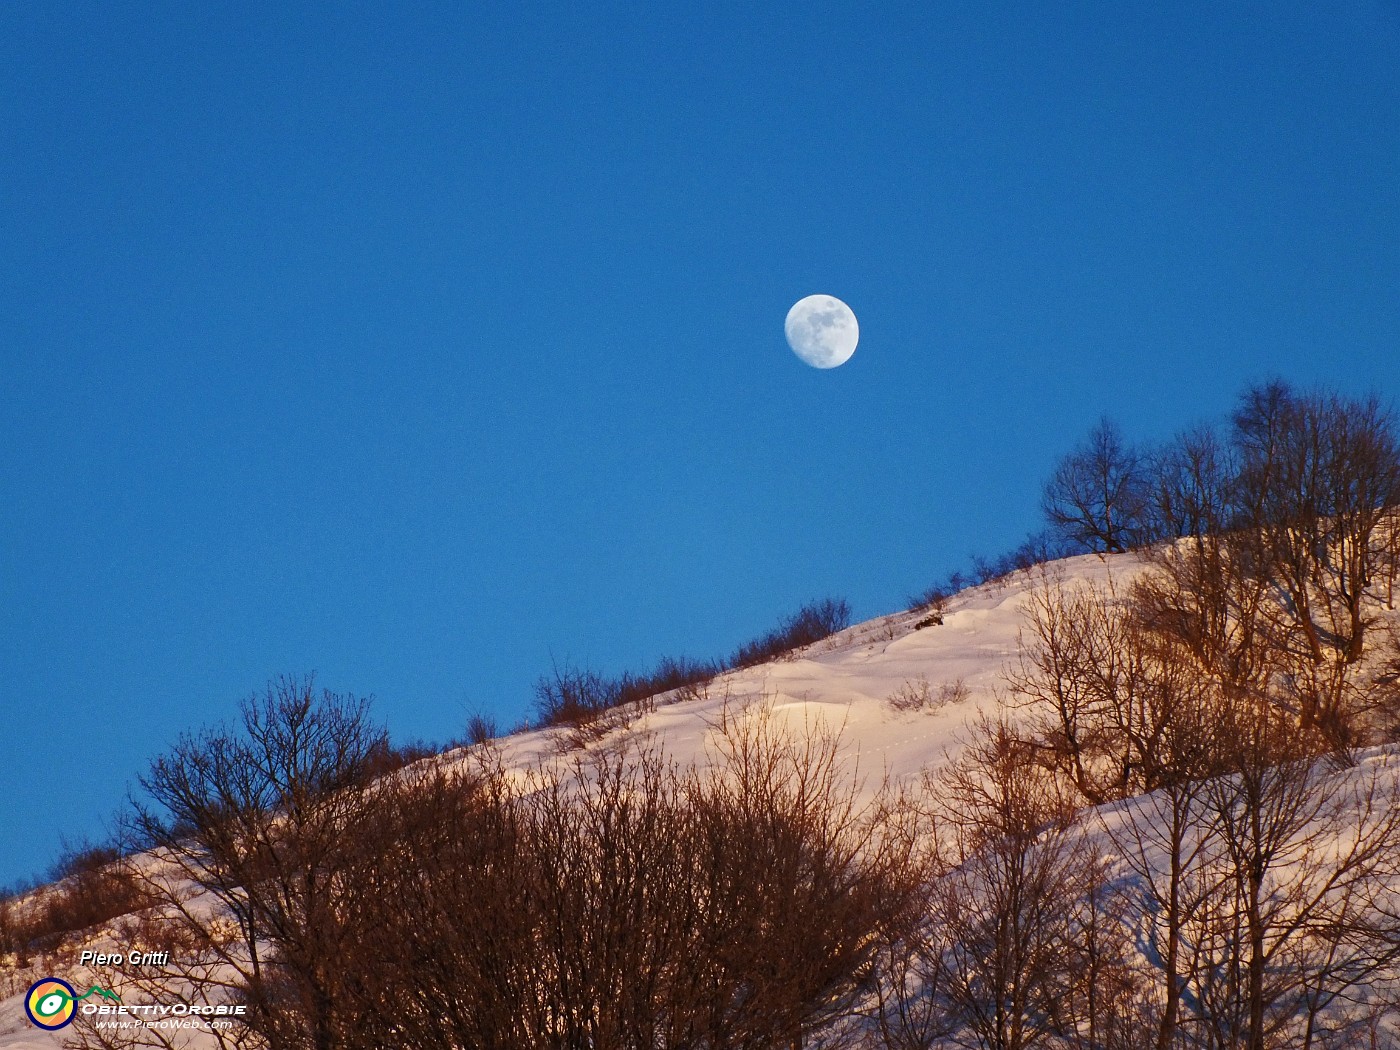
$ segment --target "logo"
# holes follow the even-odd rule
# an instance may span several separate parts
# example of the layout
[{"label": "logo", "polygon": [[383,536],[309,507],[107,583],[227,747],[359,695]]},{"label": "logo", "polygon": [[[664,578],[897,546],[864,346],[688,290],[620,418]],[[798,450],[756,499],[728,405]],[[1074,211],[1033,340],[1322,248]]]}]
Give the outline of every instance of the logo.
[{"label": "logo", "polygon": [[27,992],[25,999],[25,1009],[30,1020],[38,1027],[48,1030],[57,1030],[65,1027],[71,1023],[76,1011],[76,1003],[96,994],[104,998],[120,1001],[120,997],[113,991],[93,985],[80,996],[68,982],[54,977],[45,977],[34,983]]}]

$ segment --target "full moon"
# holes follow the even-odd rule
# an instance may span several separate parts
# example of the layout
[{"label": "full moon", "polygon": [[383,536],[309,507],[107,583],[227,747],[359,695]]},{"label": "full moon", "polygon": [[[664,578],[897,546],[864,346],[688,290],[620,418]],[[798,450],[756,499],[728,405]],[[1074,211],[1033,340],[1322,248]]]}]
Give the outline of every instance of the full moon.
[{"label": "full moon", "polygon": [[785,323],[785,333],[788,344],[796,355],[809,366],[825,369],[834,368],[846,362],[855,351],[859,336],[857,320],[852,310],[841,300],[829,295],[815,294],[799,300],[788,312]]}]

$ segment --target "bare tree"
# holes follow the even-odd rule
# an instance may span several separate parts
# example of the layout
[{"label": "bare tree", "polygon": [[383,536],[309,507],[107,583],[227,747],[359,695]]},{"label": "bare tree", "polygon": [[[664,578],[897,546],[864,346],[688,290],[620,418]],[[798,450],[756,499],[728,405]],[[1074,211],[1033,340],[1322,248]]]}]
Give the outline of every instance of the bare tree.
[{"label": "bare tree", "polygon": [[1228,892],[1215,897],[1219,909],[1207,929],[1209,947],[1196,971],[1202,1001],[1214,1003],[1207,1021],[1217,1031],[1219,1045],[1263,1050],[1276,1031],[1295,1028],[1301,1013],[1305,1025],[1301,1045],[1311,1045],[1319,1014],[1331,1001],[1395,961],[1400,930],[1395,920],[1396,879],[1400,874],[1400,813],[1393,806],[1394,775],[1372,763],[1351,769],[1341,765],[1269,703],[1237,704],[1228,713],[1223,738],[1233,743],[1233,772],[1209,780],[1206,791],[1226,866]]},{"label": "bare tree", "polygon": [[[347,859],[344,845],[350,832],[370,819],[369,780],[388,744],[384,732],[371,722],[367,702],[315,689],[311,678],[282,677],[242,705],[239,726],[181,738],[167,755],[157,759],[141,782],[146,797],[134,803],[133,831],[162,864],[133,867],[150,893],[157,895],[178,932],[195,939],[203,950],[170,978],[208,989],[207,979],[216,974],[215,994],[232,996],[248,1007],[251,1035],[276,1047],[309,1047],[326,1050],[342,1045],[344,1035],[335,1006],[346,963],[341,925],[334,920]],[[223,915],[210,918],[207,899],[215,901]],[[230,919],[236,932],[231,936],[217,932]]]},{"label": "bare tree", "polygon": [[1031,593],[1017,664],[1005,673],[1014,704],[1028,710],[1030,731],[1042,762],[1068,776],[1085,802],[1095,805],[1145,791],[1199,772],[1194,755],[1183,754],[1183,735],[1176,726],[1198,700],[1204,684],[1198,665],[1166,640],[1145,630],[1139,616],[1140,583],[1120,595],[1111,579],[1107,584],[1069,583],[1047,571]]},{"label": "bare tree", "polygon": [[1235,450],[1212,426],[1197,426],[1179,434],[1156,453],[1147,470],[1151,479],[1152,507],[1156,533],[1163,538],[1188,538],[1200,541],[1207,537],[1218,536],[1230,529],[1235,510],[1235,480],[1238,475]]},{"label": "bare tree", "polygon": [[1018,668],[1006,673],[1016,702],[1031,707],[1033,730],[1046,763],[1068,774],[1084,800],[1095,805],[1119,797],[1159,776],[1156,741],[1167,713],[1158,701],[1153,672],[1156,668],[1139,635],[1131,629],[1112,590],[1092,585],[1069,586],[1047,573],[1032,595],[1026,631],[1023,635]]},{"label": "bare tree", "polygon": [[1125,443],[1115,423],[1105,417],[1093,428],[1085,441],[1060,461],[1043,491],[1042,506],[1049,525],[1065,539],[1087,551],[1119,553],[1148,540],[1150,490],[1144,457]]},{"label": "bare tree", "polygon": [[1159,1050],[1177,1046],[1181,1033],[1183,1006],[1194,956],[1189,932],[1205,904],[1217,894],[1219,878],[1215,861],[1220,848],[1207,798],[1208,777],[1218,769],[1217,727],[1210,688],[1188,675],[1162,677],[1179,686],[1167,694],[1173,711],[1163,726],[1163,751],[1171,758],[1163,767],[1171,771],[1150,792],[1098,813],[1099,820],[1135,878],[1125,891],[1134,899],[1134,910],[1146,919],[1145,957],[1159,975],[1155,995],[1153,1045]]},{"label": "bare tree", "polygon": [[[939,972],[937,988],[953,1026],[986,1050],[1014,1050],[1051,1045],[1092,1015],[1100,1030],[1110,1025],[1100,992],[1103,983],[1083,984],[1090,928],[1103,935],[1097,911],[1080,906],[1101,868],[1077,821],[1074,796],[1038,763],[1032,745],[1003,722],[981,722],[964,755],[929,787],[937,816],[944,869],[931,894],[934,951]],[[1097,952],[1094,961],[1104,964],[1112,953]],[[1077,990],[1084,997],[1072,1007],[1067,1001]]]},{"label": "bare tree", "polygon": [[1376,398],[1350,399],[1327,393],[1300,394],[1278,382],[1248,389],[1234,417],[1235,441],[1241,452],[1240,497],[1243,526],[1258,545],[1260,564],[1272,574],[1286,595],[1308,657],[1319,664],[1329,656],[1353,664],[1364,652],[1366,631],[1372,621],[1368,606],[1377,596],[1374,587],[1394,574],[1390,536],[1396,506],[1400,501],[1400,456],[1393,417]]}]

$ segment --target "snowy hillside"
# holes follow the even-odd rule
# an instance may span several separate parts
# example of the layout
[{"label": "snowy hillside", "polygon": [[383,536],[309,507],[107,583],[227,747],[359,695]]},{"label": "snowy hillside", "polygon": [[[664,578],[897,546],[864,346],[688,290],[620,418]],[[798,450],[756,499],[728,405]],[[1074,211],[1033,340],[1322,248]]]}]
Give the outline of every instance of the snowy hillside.
[{"label": "snowy hillside", "polygon": [[[1004,672],[1015,659],[1029,599],[1040,577],[1022,572],[1008,579],[970,588],[950,599],[936,624],[927,610],[901,612],[856,624],[787,658],[723,674],[705,689],[705,698],[673,703],[663,696],[656,709],[621,732],[648,735],[678,762],[704,762],[706,742],[725,707],[765,702],[794,727],[821,722],[843,730],[844,741],[872,783],[887,772],[897,780],[937,766],[959,746],[959,731],[982,710],[998,707],[1005,692]],[[1107,583],[1111,578],[1123,583],[1141,568],[1133,556],[1104,557],[1089,555],[1056,562],[1054,571],[1076,581]],[[524,769],[559,752],[559,729],[518,734],[501,742],[509,766]],[[889,699],[909,689],[928,693],[928,703],[916,711],[899,711]]]},{"label": "snowy hillside", "polygon": [[[958,593],[934,616],[927,610],[897,613],[855,625],[782,660],[723,674],[686,700],[663,696],[652,709],[591,746],[604,747],[620,738],[647,740],[683,766],[708,762],[717,725],[729,713],[763,707],[796,731],[821,725],[839,729],[844,748],[857,762],[867,793],[886,777],[897,783],[916,781],[923,772],[940,768],[959,752],[977,715],[1004,707],[1008,691],[1005,673],[1017,663],[1029,605],[1041,576],[1024,573]],[[1328,825],[1329,840],[1308,842],[1308,849],[1338,856],[1383,813],[1394,810],[1397,765],[1387,750],[1375,749],[1363,755],[1359,771],[1330,774],[1349,784],[1368,778],[1370,795],[1358,787],[1345,806],[1322,806],[1309,820]],[[62,1045],[62,1034],[39,1031],[25,1017],[22,991],[35,979],[52,973],[81,990],[99,976],[62,953],[19,970],[9,963],[2,974],[8,996],[0,1004],[0,1050],[21,1050]],[[1106,807],[1090,828],[1099,854],[1111,860],[1122,853],[1125,830],[1163,820],[1159,799],[1137,798]],[[564,729],[525,732],[495,743],[506,767],[520,774],[567,757]],[[1136,557],[1083,556],[1056,563],[1050,570],[1068,582],[1121,585],[1143,569]],[[1150,843],[1140,861],[1152,870],[1166,863]],[[110,931],[94,931],[87,947],[100,949],[112,945]],[[1115,879],[1132,879],[1125,861],[1120,861]],[[1138,930],[1140,943],[1151,953],[1149,931]],[[1300,854],[1287,862],[1302,864],[1313,854]],[[214,1045],[205,1035],[187,1045]],[[1012,719],[1023,716],[1012,706]]]},{"label": "snowy hillside", "polygon": [[[950,600],[939,624],[929,623],[926,611],[902,612],[857,624],[785,660],[727,673],[709,685],[705,698],[668,703],[664,697],[654,710],[619,732],[631,736],[644,735],[680,763],[705,762],[707,742],[726,705],[736,708],[755,702],[771,704],[775,714],[799,728],[821,722],[841,729],[844,744],[857,758],[865,785],[875,785],[887,772],[894,778],[909,777],[938,764],[958,745],[959,732],[979,710],[996,704],[1006,663],[1014,658],[1031,580],[1021,579],[969,589]],[[61,1045],[61,1034],[38,1031],[25,1017],[21,994],[0,1001],[0,1050],[20,1050]],[[508,766],[522,771],[559,758],[561,729],[526,732],[498,742]],[[1132,572],[1132,561],[1088,556],[1064,563],[1065,572],[1088,579],[1105,579],[1110,572]],[[927,690],[931,703],[922,711],[901,713],[892,707],[887,698],[905,689]],[[49,963],[54,974],[84,987],[92,974],[62,956]],[[33,966],[22,973],[9,973],[9,988],[21,990],[48,971]],[[99,935],[92,944],[100,948],[105,942]]]}]

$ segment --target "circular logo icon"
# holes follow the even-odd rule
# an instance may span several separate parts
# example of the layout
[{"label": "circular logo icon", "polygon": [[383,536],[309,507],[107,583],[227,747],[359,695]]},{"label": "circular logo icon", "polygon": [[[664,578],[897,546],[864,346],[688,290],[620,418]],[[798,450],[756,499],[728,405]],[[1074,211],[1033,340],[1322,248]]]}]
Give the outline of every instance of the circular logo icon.
[{"label": "circular logo icon", "polygon": [[52,977],[45,977],[34,983],[25,996],[25,1007],[29,1018],[36,1026],[48,1030],[58,1030],[70,1024],[74,1017],[76,994],[72,986],[63,980]]}]

